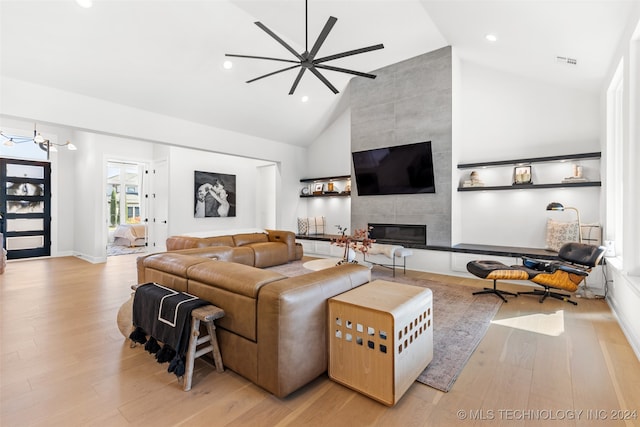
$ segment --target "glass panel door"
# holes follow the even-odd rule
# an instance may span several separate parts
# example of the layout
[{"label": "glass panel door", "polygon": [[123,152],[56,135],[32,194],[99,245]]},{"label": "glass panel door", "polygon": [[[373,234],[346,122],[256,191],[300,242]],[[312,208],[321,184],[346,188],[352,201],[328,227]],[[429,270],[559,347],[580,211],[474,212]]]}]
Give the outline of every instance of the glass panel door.
[{"label": "glass panel door", "polygon": [[50,164],[46,162],[39,162],[23,160],[1,158],[0,163],[0,230],[3,234],[8,259],[13,259],[44,256],[50,256]]}]

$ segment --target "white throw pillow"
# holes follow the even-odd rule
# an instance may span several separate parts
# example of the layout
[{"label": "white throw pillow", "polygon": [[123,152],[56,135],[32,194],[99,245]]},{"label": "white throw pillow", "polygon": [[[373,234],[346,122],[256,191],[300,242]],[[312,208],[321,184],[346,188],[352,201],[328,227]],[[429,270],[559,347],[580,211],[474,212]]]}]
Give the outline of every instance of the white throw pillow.
[{"label": "white throw pillow", "polygon": [[547,249],[558,252],[562,245],[569,242],[579,242],[579,227],[578,222],[561,222],[551,219],[547,219],[547,226],[546,241]]},{"label": "white throw pillow", "polygon": [[325,234],[325,230],[326,222],[325,217],[321,216],[316,217],[311,217],[307,218],[308,220],[308,234],[311,235]]}]

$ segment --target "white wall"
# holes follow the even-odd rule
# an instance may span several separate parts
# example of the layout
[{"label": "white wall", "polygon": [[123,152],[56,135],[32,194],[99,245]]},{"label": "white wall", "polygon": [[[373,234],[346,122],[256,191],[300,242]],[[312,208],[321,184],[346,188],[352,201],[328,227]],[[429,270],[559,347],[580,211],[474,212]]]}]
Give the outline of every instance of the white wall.
[{"label": "white wall", "polygon": [[277,164],[271,164],[257,167],[256,195],[255,195],[257,207],[255,215],[256,227],[264,229],[272,229],[276,228],[277,196],[276,190],[278,181],[278,171]]},{"label": "white wall", "polygon": [[[55,229],[51,236],[59,235],[53,243],[59,247],[58,254],[74,253],[93,262],[105,261],[106,232],[102,237],[101,203],[102,179],[107,159],[118,158],[142,161],[153,161],[160,145],[198,148],[204,152],[216,152],[269,161],[276,163],[278,172],[274,189],[277,201],[275,227],[295,231],[297,227],[297,212],[299,204],[299,182],[306,170],[306,149],[278,142],[190,122],[51,88],[0,76],[2,91],[0,114],[3,120],[16,120],[16,128],[32,129],[34,121],[38,123],[38,128],[49,127],[66,139],[72,140],[78,147],[74,158],[60,160],[59,173],[54,179],[64,185],[52,203],[58,203],[59,212],[52,212]],[[241,217],[247,224],[234,224],[241,228],[256,227],[255,192],[249,205],[253,207],[250,218]],[[57,160],[52,157],[52,169],[58,168]],[[180,166],[171,160],[171,167]],[[66,188],[73,181],[73,188]],[[185,168],[192,167],[184,163]]]},{"label": "white wall", "polygon": [[[171,147],[170,152],[169,181],[169,191],[171,195],[169,207],[169,235],[233,229],[254,228],[258,226],[256,213],[261,209],[257,205],[257,187],[260,176],[258,168],[265,165],[264,161],[250,159],[177,147]],[[236,175],[236,216],[221,218],[217,217],[201,218],[194,218],[194,170],[209,172]],[[275,185],[275,174],[271,186]]]},{"label": "white wall", "polygon": [[638,149],[638,138],[640,134],[640,120],[638,112],[640,111],[640,2],[636,7],[634,13],[630,14],[626,29],[617,50],[613,56],[601,92],[601,109],[600,120],[603,128],[601,133],[602,147],[606,147],[607,132],[606,127],[606,111],[607,89],[621,60],[624,66],[624,99],[623,106],[624,114],[623,151],[625,155],[622,190],[625,208],[623,214],[624,245],[622,256],[607,259],[607,267],[609,283],[607,299],[635,353],[640,358],[640,283],[640,226],[638,222],[640,215],[640,185],[638,181],[640,176],[637,166],[640,161],[640,149]]},{"label": "white wall", "polygon": [[135,140],[193,148],[256,159],[272,161],[278,164],[279,172],[279,181],[276,188],[278,203],[276,227],[295,231],[297,224],[296,218],[299,199],[299,181],[306,172],[306,149],[279,142],[191,122],[56,89],[1,76],[0,83],[3,92],[0,107],[0,115],[7,117],[24,118],[31,122],[48,123],[99,133],[114,135]]},{"label": "white wall", "polygon": [[74,131],[73,136],[73,143],[79,148],[75,153],[75,166],[67,170],[60,170],[61,175],[73,175],[75,179],[75,190],[75,203],[73,207],[77,213],[73,222],[74,232],[73,250],[76,255],[92,262],[103,262],[106,258],[107,231],[106,202],[106,165],[108,160],[125,160],[149,164],[153,157],[153,144],[147,142],[135,141],[123,138],[83,131]]},{"label": "white wall", "polygon": [[[302,178],[314,178],[349,175],[351,174],[351,120],[350,122],[351,112],[348,108],[308,147],[306,162],[308,166]],[[322,198],[308,198],[299,200],[297,213],[298,217],[309,217],[324,216],[326,220],[326,234],[337,234],[337,225],[348,228],[351,232],[351,206],[349,197],[324,197]],[[305,184],[297,182],[299,186],[298,194]]]},{"label": "white wall", "polygon": [[[599,95],[556,86],[487,68],[467,61],[461,61],[460,96],[455,98],[461,105],[460,119],[455,126],[457,137],[454,164],[560,155],[600,151]],[[460,214],[458,222],[453,224],[453,235],[460,239],[452,243],[467,243],[545,248],[546,219],[575,220],[574,212],[548,212],[544,209],[549,202],[555,201],[580,209],[582,223],[600,223],[600,187],[472,192],[457,192],[454,185],[454,198]],[[571,164],[533,164],[533,183],[543,183],[571,175]],[[510,185],[513,167],[477,170],[486,184]],[[599,161],[582,162],[590,179],[600,180]],[[471,170],[458,170],[458,180],[467,179]]]}]

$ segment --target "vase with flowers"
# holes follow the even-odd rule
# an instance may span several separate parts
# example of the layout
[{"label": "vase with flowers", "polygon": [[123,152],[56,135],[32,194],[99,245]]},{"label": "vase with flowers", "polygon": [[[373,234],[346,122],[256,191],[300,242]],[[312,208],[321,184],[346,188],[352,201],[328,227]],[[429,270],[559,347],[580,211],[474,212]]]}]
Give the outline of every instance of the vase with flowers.
[{"label": "vase with flowers", "polygon": [[331,240],[331,244],[333,244],[344,248],[343,258],[336,264],[338,265],[346,263],[357,263],[355,256],[356,252],[366,253],[371,247],[375,240],[369,237],[370,230],[374,227],[369,227],[366,229],[356,229],[352,235],[347,235],[347,229],[337,225],[339,236]]}]

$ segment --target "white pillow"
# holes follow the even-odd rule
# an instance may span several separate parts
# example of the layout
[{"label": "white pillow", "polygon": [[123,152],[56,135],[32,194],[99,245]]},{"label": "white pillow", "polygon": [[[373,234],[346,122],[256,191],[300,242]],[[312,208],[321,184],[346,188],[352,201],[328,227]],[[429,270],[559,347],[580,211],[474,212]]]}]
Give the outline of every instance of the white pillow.
[{"label": "white pillow", "polygon": [[326,219],[322,216],[318,216],[318,217],[298,218],[298,235],[312,235],[325,234],[326,223]]},{"label": "white pillow", "polygon": [[565,243],[572,242],[579,242],[579,227],[578,222],[561,222],[551,219],[547,219],[547,226],[546,241],[547,249],[557,252]]},{"label": "white pillow", "polygon": [[316,217],[308,217],[308,234],[310,235],[325,234],[325,230],[326,222],[325,217],[321,216]]}]

